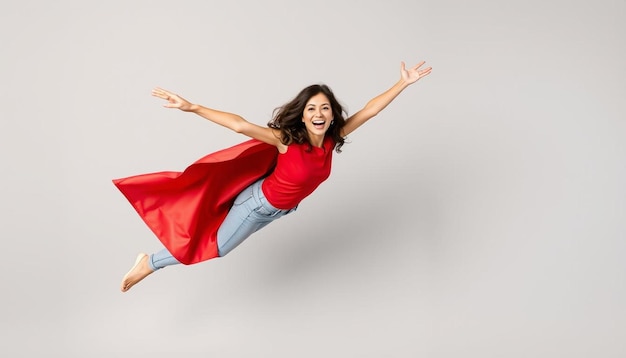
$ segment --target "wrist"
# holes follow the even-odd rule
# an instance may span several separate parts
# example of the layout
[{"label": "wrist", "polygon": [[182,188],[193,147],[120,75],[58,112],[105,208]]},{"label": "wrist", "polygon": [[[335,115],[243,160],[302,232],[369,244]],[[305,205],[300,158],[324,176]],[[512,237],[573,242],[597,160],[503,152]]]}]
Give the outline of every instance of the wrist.
[{"label": "wrist", "polygon": [[406,88],[410,86],[411,82],[408,82],[406,79],[402,78],[398,80],[398,81],[395,85],[395,86],[400,92],[404,90]]},{"label": "wrist", "polygon": [[409,86],[412,82],[408,82],[406,79],[402,78],[400,78],[397,84],[399,86],[403,89]]},{"label": "wrist", "polygon": [[201,106],[197,104],[190,104],[189,106],[185,108],[182,108],[180,109],[186,112],[189,112],[196,113],[200,110]]}]

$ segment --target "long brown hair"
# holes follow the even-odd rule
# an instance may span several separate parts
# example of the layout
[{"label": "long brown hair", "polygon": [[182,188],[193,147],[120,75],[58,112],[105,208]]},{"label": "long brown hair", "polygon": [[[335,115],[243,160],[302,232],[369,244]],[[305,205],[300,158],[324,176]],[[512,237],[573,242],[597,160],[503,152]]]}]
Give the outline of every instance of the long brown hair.
[{"label": "long brown hair", "polygon": [[348,114],[337,100],[329,87],[323,84],[314,84],[303,89],[294,99],[280,107],[276,108],[273,113],[273,118],[267,123],[270,128],[281,130],[281,142],[286,145],[294,143],[302,144],[307,143],[311,146],[307,131],[305,126],[301,119],[306,105],[310,98],[318,94],[323,93],[328,99],[330,103],[333,115],[333,120],[325,135],[331,136],[335,143],[335,149],[337,153],[341,152],[341,148],[346,140],[340,134],[342,129],[346,122],[343,114]]}]

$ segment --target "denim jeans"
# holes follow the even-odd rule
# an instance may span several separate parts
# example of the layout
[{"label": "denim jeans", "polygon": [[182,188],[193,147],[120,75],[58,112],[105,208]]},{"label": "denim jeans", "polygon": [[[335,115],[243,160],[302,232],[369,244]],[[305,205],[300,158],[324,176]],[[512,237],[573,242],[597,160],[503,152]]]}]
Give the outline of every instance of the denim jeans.
[{"label": "denim jeans", "polygon": [[[229,212],[217,232],[217,240],[219,256],[223,257],[239,245],[251,235],[273,221],[296,210],[297,207],[287,210],[277,209],[270,204],[265,197],[261,189],[263,178],[243,190],[236,198]],[[155,271],[164,267],[181,263],[171,255],[166,248],[154,254],[150,255],[149,264],[151,268]]]}]

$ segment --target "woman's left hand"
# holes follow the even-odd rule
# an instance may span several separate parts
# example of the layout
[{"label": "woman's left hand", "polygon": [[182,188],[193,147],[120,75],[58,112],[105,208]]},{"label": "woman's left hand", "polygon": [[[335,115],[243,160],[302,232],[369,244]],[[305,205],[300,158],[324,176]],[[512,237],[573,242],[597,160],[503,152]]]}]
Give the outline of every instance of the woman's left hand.
[{"label": "woman's left hand", "polygon": [[429,67],[422,69],[419,68],[424,65],[426,61],[422,61],[416,65],[412,67],[407,69],[405,63],[401,61],[401,77],[406,83],[411,84],[428,75],[431,71],[433,67]]}]

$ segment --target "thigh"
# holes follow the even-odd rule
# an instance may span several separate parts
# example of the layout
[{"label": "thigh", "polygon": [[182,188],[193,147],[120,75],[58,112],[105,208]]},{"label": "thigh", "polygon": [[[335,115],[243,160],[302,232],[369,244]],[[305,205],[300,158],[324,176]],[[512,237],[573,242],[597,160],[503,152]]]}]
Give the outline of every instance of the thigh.
[{"label": "thigh", "polygon": [[217,235],[218,246],[220,257],[225,255],[244,241],[248,237],[274,220],[275,216],[268,216],[263,214],[264,209],[258,199],[254,197],[252,190],[249,188],[243,191],[236,199],[229,212],[218,230]]}]

